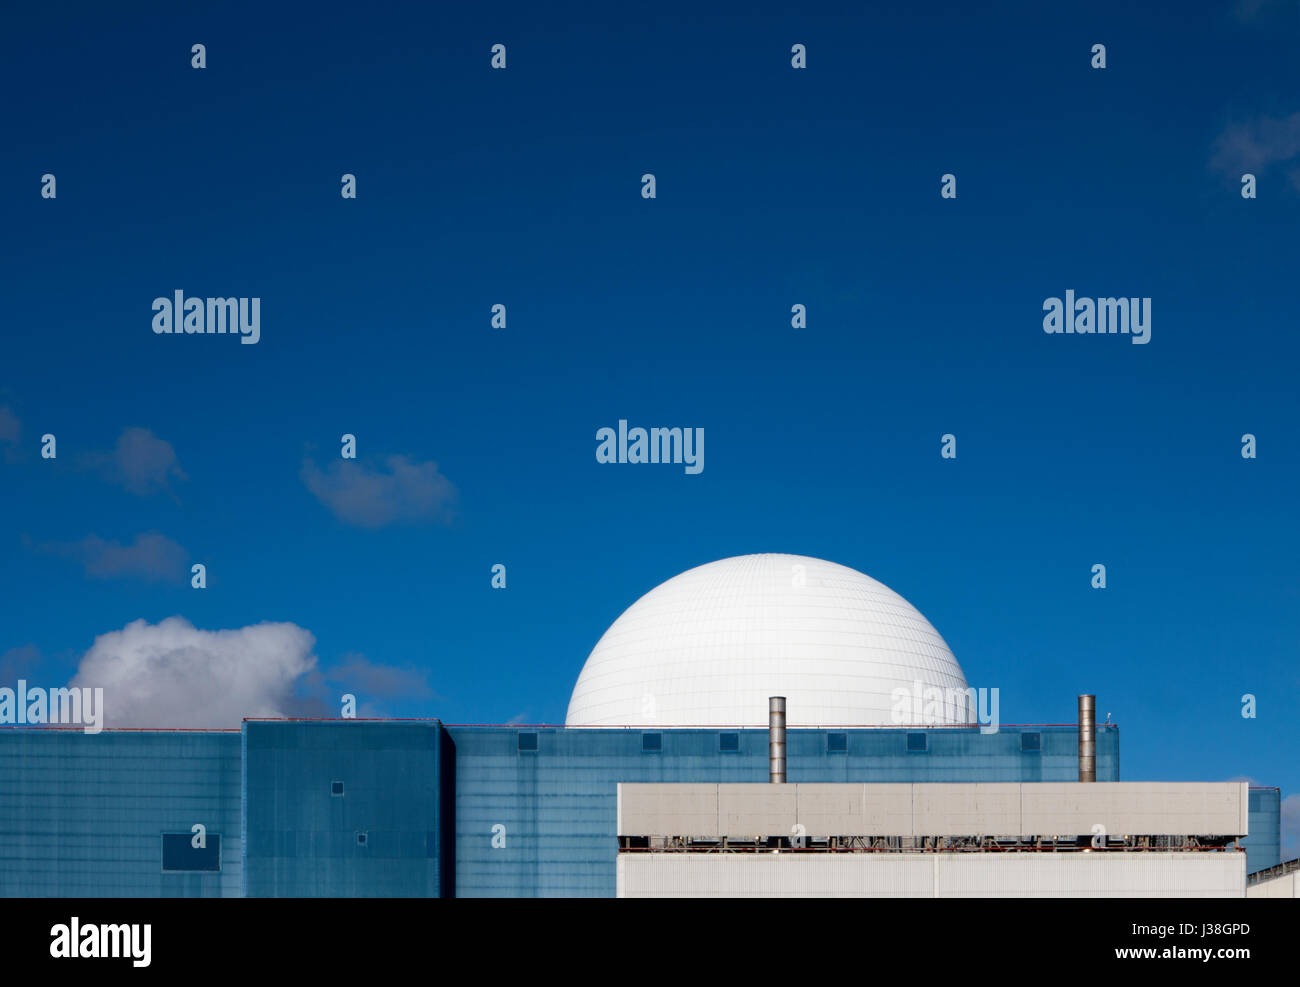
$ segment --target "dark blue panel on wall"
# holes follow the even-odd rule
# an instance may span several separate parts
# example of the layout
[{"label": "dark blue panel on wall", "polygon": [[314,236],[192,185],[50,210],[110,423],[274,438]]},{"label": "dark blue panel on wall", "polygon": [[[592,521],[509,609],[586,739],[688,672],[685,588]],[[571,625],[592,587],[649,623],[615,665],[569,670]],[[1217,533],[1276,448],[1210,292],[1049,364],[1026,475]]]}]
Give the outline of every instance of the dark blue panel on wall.
[{"label": "dark blue panel on wall", "polygon": [[442,841],[444,787],[440,769],[445,739],[439,722],[251,721],[245,722],[245,893],[251,897],[434,897],[442,894],[446,869]]},{"label": "dark blue panel on wall", "polygon": [[206,871],[215,872],[221,870],[221,836],[217,834],[205,834],[202,840],[202,846],[194,846],[197,836],[192,833],[163,833],[162,838],[162,869],[167,872],[195,872]]}]

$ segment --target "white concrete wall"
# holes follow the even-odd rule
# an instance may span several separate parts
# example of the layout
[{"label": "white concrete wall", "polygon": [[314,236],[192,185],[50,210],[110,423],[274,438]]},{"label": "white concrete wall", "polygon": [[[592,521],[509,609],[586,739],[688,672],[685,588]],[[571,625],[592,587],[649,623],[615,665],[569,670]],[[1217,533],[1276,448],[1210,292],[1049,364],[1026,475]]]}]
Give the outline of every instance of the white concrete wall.
[{"label": "white concrete wall", "polygon": [[617,856],[618,897],[1241,897],[1245,894],[1245,852],[1151,853],[856,853],[852,854],[774,853],[660,853],[634,852]]},{"label": "white concrete wall", "polygon": [[995,835],[999,834],[1018,835],[1029,831],[1022,829],[1022,785],[1018,783],[974,784],[926,784],[911,784],[913,808],[913,835]]},{"label": "white concrete wall", "polygon": [[775,833],[788,833],[798,816],[795,785],[779,785],[755,783],[718,784],[717,832],[729,834],[761,835]]},{"label": "white concrete wall", "polygon": [[[718,785],[714,783],[684,783],[667,786],[646,784],[618,785],[618,834],[634,832],[628,826],[645,828],[646,832],[637,831],[637,835],[710,835],[718,829]],[[680,826],[688,827],[684,833],[677,830]],[[672,792],[664,792],[663,788],[671,788]]]},{"label": "white concrete wall", "polygon": [[809,837],[844,835],[918,836],[968,835],[985,836],[1045,836],[1089,834],[1100,824],[1108,835],[1176,835],[1247,836],[1248,800],[1246,783],[1114,783],[828,784],[623,784],[619,786],[619,835],[720,837],[789,836],[800,823]]}]

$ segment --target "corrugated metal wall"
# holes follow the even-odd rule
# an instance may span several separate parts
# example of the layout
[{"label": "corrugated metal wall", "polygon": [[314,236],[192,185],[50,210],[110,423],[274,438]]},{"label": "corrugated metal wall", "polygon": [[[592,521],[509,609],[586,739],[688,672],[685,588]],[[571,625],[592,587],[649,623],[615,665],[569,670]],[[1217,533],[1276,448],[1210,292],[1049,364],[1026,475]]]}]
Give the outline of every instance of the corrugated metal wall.
[{"label": "corrugated metal wall", "polygon": [[1248,886],[1247,891],[1247,897],[1256,898],[1295,898],[1300,897],[1300,873],[1294,872]]},{"label": "corrugated metal wall", "polygon": [[[233,897],[240,894],[240,735],[234,732],[107,732],[96,735],[67,730],[0,730],[0,895],[27,897],[61,896],[102,897]],[[161,833],[187,833],[195,823],[205,825],[208,836],[221,836],[221,871],[214,873],[162,873]]]},{"label": "corrugated metal wall", "polygon": [[1195,853],[875,854],[725,854],[635,853],[619,855],[617,865],[619,897],[1153,897],[1244,897],[1245,853],[1235,852]]},{"label": "corrugated metal wall", "polygon": [[1249,792],[1249,838],[1243,842],[1248,854],[1248,874],[1274,866],[1281,862],[1281,792],[1275,788],[1252,788]]},{"label": "corrugated metal wall", "polygon": [[440,773],[443,733],[439,723],[274,722],[246,721],[246,773],[245,894],[250,897],[386,897],[433,897],[441,894],[442,796]]}]

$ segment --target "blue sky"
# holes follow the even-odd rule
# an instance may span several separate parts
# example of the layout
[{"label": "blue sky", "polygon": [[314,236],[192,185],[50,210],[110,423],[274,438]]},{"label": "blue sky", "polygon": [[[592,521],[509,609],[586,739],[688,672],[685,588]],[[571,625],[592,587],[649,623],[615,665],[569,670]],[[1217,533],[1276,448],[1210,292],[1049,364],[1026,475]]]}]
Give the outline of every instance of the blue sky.
[{"label": "blue sky", "polygon": [[[1300,640],[1295,280],[1300,192],[1300,8],[1282,3],[1017,5],[791,14],[748,4],[712,16],[684,4],[635,9],[540,5],[315,8],[309,18],[247,4],[204,13],[141,6],[126,14],[90,5],[5,13],[0,74],[9,93],[0,161],[6,306],[0,372],[0,673],[56,686],[73,675],[100,635],[177,616],[208,632],[283,621],[311,633],[319,671],[294,685],[305,705],[351,687],[372,710],[462,722],[562,722],[571,685],[600,633],[638,596],[683,569],[729,555],[772,550],[825,557],[871,574],[909,598],[945,636],[973,685],[999,688],[1004,721],[1070,723],[1081,690],[1121,724],[1125,779],[1249,779],[1297,792],[1297,646]],[[261,341],[153,334],[151,302],[174,292],[261,298]],[[1065,293],[1152,297],[1152,341],[1043,333],[1042,301]],[[594,433],[618,422],[705,429],[705,469],[597,464]],[[357,435],[359,460],[339,473],[342,433]],[[190,563],[208,566],[208,589],[189,588]],[[957,436],[957,460],[939,458],[941,434]],[[507,69],[489,68],[492,44],[507,45]],[[507,565],[507,589],[490,589],[492,564]],[[806,44],[808,69],[790,68],[792,44]],[[1244,171],[1257,175],[1258,199],[1239,194]],[[1107,565],[1107,589],[1090,588],[1092,564]],[[339,196],[342,174],[357,175],[357,199]],[[957,199],[939,197],[942,174],[957,176]],[[191,69],[191,44],[206,44],[207,68]],[[790,328],[792,304],[807,305],[808,327]],[[1107,45],[1107,68],[1089,68],[1094,43]],[[1245,432],[1258,436],[1258,459],[1240,456]],[[44,433],[57,436],[57,460],[39,456]],[[1240,716],[1242,694],[1257,695],[1258,717]],[[495,303],[507,305],[507,328],[488,324]],[[656,175],[657,198],[640,196],[642,174]],[[40,197],[44,173],[56,175],[57,198]]]}]

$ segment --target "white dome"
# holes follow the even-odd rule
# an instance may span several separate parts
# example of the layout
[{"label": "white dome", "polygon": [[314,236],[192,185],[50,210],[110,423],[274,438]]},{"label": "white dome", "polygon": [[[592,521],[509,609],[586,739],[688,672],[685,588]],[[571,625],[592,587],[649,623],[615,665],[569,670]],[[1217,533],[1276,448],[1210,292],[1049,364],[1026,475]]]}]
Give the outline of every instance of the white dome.
[{"label": "white dome", "polygon": [[925,717],[892,715],[895,689],[966,690],[965,676],[942,637],[911,604],[883,584],[846,566],[804,556],[765,554],[729,558],[691,569],[656,587],[628,608],[605,632],[586,661],[573,692],[566,717],[567,726],[766,726],[769,696],[786,696],[789,726],[847,726],[973,722],[959,695],[954,705],[946,691],[941,712],[932,704]]}]

